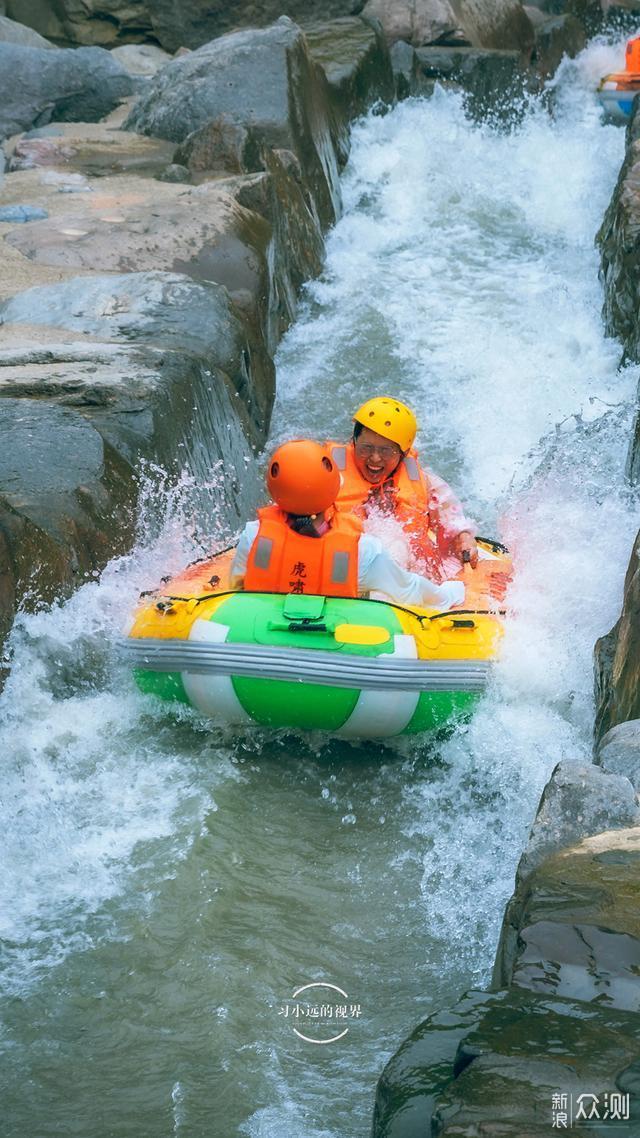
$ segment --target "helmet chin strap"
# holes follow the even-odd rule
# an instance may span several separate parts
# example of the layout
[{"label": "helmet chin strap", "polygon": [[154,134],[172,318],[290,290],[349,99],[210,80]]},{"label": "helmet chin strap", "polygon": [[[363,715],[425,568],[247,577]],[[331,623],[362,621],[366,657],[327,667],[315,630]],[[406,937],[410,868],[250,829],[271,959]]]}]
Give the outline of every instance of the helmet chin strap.
[{"label": "helmet chin strap", "polygon": [[323,514],[299,515],[293,515],[289,514],[287,517],[287,523],[292,530],[301,535],[318,538],[323,536],[331,526]]}]

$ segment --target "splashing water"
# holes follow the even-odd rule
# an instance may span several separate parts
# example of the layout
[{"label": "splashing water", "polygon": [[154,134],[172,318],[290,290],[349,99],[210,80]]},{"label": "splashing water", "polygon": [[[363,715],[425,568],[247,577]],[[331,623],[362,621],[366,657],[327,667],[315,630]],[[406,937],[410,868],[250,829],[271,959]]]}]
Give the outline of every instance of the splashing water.
[{"label": "splashing water", "polygon": [[[52,611],[19,618],[12,637],[15,666],[0,702],[0,747],[5,758],[2,809],[5,851],[2,984],[7,996],[4,1029],[12,1087],[4,1109],[12,1133],[38,1133],[51,1117],[91,1138],[110,1132],[343,1138],[368,1134],[374,1084],[385,1059],[420,1018],[489,976],[502,912],[540,791],[558,759],[590,757],[592,646],[617,618],[623,577],[638,517],[622,480],[637,368],[617,369],[620,347],[602,335],[595,237],[624,152],[622,131],[600,123],[592,77],[616,65],[612,46],[598,43],[562,69],[552,84],[553,116],[533,102],[519,128],[506,135],[466,120],[460,96],[443,92],[357,124],[344,185],[346,213],[329,238],[325,274],[308,286],[301,316],[281,345],[274,441],[296,434],[347,438],[351,411],[370,394],[394,392],[419,413],[421,452],[456,488],[485,531],[497,528],[514,550],[518,571],[511,598],[515,611],[492,687],[471,722],[437,745],[406,739],[393,746],[361,746],[282,733],[212,731],[195,716],[142,698],[110,649],[139,590],[230,536],[223,517],[210,521],[220,486],[195,495],[188,479],[172,490],[151,473],[137,548]],[[320,979],[339,984],[363,1010],[344,1042],[325,1048],[302,1044],[279,1012],[295,985]]]}]

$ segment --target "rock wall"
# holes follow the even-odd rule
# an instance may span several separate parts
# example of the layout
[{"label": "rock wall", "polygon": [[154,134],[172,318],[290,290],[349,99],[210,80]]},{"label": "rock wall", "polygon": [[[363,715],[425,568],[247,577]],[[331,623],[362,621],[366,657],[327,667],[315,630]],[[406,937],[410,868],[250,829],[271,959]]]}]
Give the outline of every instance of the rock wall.
[{"label": "rock wall", "polygon": [[362,9],[362,5],[353,0],[256,0],[250,3],[243,0],[145,0],[6,0],[6,15],[34,29],[46,38],[66,44],[112,46],[121,43],[154,39],[171,53],[181,47],[196,48],[229,31],[244,26],[258,27],[268,25],[284,14],[301,24],[353,15]]},{"label": "rock wall", "polygon": [[[636,99],[633,116],[627,128],[625,156],[614,192],[597,237],[601,260],[600,274],[604,289],[603,316],[607,332],[621,340],[623,348],[623,361],[640,362],[640,243],[638,236],[640,229],[640,108]],[[629,454],[628,471],[633,484],[640,482],[640,391],[637,416]]]},{"label": "rock wall", "polygon": [[533,1138],[554,1133],[552,1110],[554,1093],[606,1095],[629,1090],[635,1118],[640,1118],[640,1097],[634,1073],[640,1039],[637,1012],[640,1007],[640,915],[635,899],[640,850],[640,804],[630,778],[590,765],[567,761],[557,765],[544,792],[517,872],[515,892],[506,909],[490,992],[470,991],[453,1007],[437,1013],[418,1026],[386,1066],[377,1088],[372,1138],[421,1138],[426,1135],[500,1134],[501,1138]]},{"label": "rock wall", "polygon": [[[585,1096],[588,1104],[597,1096],[602,1112],[611,1095],[630,1094],[632,1126],[638,1127],[637,1060],[640,1043],[640,1021],[637,1014],[557,996],[549,998],[515,988],[496,992],[469,991],[452,1007],[433,1015],[416,1029],[386,1066],[378,1086],[371,1138],[550,1138],[558,1132],[553,1115],[554,1095]],[[606,1125],[594,1133],[615,1132],[615,1124]]]},{"label": "rock wall", "polygon": [[[172,53],[181,48],[196,49],[229,31],[245,26],[262,27],[285,14],[305,28],[319,22],[333,21],[359,14],[381,21],[389,44],[401,40],[417,47],[431,44],[514,50],[526,53],[535,47],[537,19],[531,20],[532,7],[523,8],[519,0],[366,0],[252,0],[233,0],[226,4],[192,0],[12,0],[6,0],[6,15],[59,44],[113,48],[117,45],[153,42]],[[563,26],[566,19],[592,32],[625,19],[636,21],[640,0],[623,0],[613,7],[602,0],[541,0],[537,8],[556,28],[549,27],[542,39],[567,39]]]},{"label": "rock wall", "polygon": [[[597,238],[601,257],[601,277],[604,288],[603,318],[609,335],[620,337],[623,347],[623,361],[640,362],[640,107],[635,105],[634,114],[627,128],[625,157],[615,189]],[[634,545],[626,577],[621,617],[611,631],[596,644],[596,697],[597,701],[596,738],[600,739],[615,726],[640,717],[640,638],[638,632],[638,615],[640,611],[640,533]],[[637,487],[640,482],[640,391],[627,465],[627,473],[632,486]]]},{"label": "rock wall", "polygon": [[597,642],[595,651],[596,667],[596,698],[597,702],[596,737],[599,741],[614,727],[627,721],[640,719],[640,532],[633,549],[625,581],[623,603],[621,616],[611,632]]},{"label": "rock wall", "polygon": [[[0,436],[0,641],[7,633],[18,605],[36,604],[66,593],[132,543],[140,460],[153,460],[175,476],[183,469],[205,482],[215,462],[223,460],[230,492],[225,512],[230,525],[239,523],[253,507],[253,489],[235,475],[266,438],[274,393],[273,355],[283,331],[294,318],[299,288],[322,267],[324,232],[340,211],[338,168],[348,154],[348,122],[374,101],[394,97],[389,55],[378,31],[356,19],[314,28],[318,61],[297,25],[284,18],[268,29],[238,32],[170,62],[152,79],[136,80],[104,49],[57,50],[0,42],[9,62],[0,117],[8,166],[0,209]],[[139,101],[120,101],[141,83]],[[104,122],[73,121],[101,116],[118,104]]]}]

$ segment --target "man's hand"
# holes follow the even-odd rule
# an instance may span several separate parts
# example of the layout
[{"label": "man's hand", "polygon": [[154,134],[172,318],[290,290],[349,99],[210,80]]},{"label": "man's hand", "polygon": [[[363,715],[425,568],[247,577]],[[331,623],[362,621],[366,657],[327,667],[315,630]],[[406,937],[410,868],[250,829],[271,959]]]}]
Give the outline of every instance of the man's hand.
[{"label": "man's hand", "polygon": [[462,531],[452,540],[452,547],[453,551],[459,558],[463,564],[470,563],[471,567],[475,569],[478,563],[478,549],[476,541],[472,534],[468,531]]}]

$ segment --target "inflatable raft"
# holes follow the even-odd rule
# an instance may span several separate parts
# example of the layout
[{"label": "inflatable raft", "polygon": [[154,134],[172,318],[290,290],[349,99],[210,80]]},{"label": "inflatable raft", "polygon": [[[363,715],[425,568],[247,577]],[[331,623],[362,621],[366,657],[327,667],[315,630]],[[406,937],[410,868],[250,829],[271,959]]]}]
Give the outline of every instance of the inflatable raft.
[{"label": "inflatable raft", "polygon": [[196,564],[143,597],[123,649],[143,692],[188,704],[216,722],[320,730],[348,738],[380,738],[435,729],[470,711],[484,689],[502,632],[501,613],[487,608],[487,597],[503,595],[511,564],[505,549],[496,543],[484,543],[477,570],[466,565],[461,573],[466,585],[465,608],[446,612],[405,608],[382,600],[230,591],[226,584],[233,550]]},{"label": "inflatable raft", "polygon": [[603,77],[598,87],[598,96],[600,103],[610,120],[623,123],[628,121],[631,115],[633,100],[640,91],[640,36],[627,42],[625,57],[625,71],[612,73]]}]

